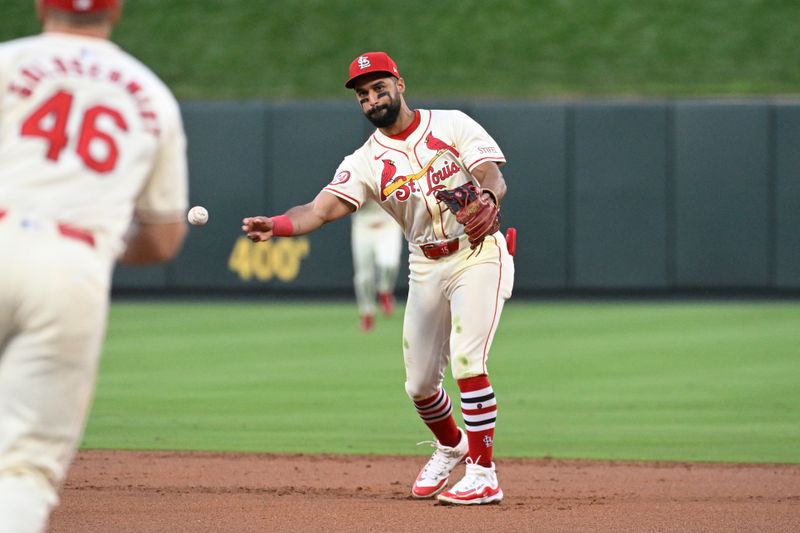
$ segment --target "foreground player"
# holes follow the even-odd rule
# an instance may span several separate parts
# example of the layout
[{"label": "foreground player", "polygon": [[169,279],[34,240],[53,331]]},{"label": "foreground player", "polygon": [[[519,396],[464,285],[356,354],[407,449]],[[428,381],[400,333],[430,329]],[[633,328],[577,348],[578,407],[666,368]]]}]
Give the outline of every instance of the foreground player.
[{"label": "foreground player", "polygon": [[106,323],[112,268],[116,257],[129,264],[148,264],[169,260],[178,253],[186,232],[183,215],[188,204],[185,137],[178,105],[171,93],[153,73],[107,39],[122,10],[119,0],[38,0],[37,9],[44,28],[43,34],[0,44],[0,310],[0,531],[17,533],[43,531],[77,447],[91,401]]},{"label": "foreground player", "polygon": [[402,233],[396,222],[375,201],[368,201],[352,215],[351,243],[354,271],[354,286],[360,317],[361,330],[367,332],[373,329],[377,302],[385,316],[391,316],[394,311],[394,291],[398,273],[402,241]]},{"label": "foreground player", "polygon": [[[481,126],[459,111],[411,110],[404,99],[405,85],[393,60],[382,51],[362,54],[351,63],[346,88],[353,88],[364,115],[378,128],[362,147],[342,161],[332,181],[310,203],[289,209],[283,216],[243,218],[242,230],[256,243],[277,236],[304,235],[354,211],[372,198],[399,222],[409,243],[409,291],[404,320],[403,343],[407,391],[420,416],[436,437],[434,454],[416,478],[411,491],[418,498],[438,497],[439,501],[456,504],[479,504],[499,502],[503,496],[492,459],[497,406],[487,370],[487,359],[505,300],[512,294],[514,264],[499,230],[485,237],[465,234],[466,229],[436,197],[437,192],[471,182],[482,187],[481,202],[500,202],[506,193],[506,184],[498,166],[506,161],[498,145]],[[444,372],[449,362],[461,393],[461,406],[467,432],[458,428],[452,415],[451,400],[442,386]],[[450,473],[466,457],[465,477],[444,493]]]}]

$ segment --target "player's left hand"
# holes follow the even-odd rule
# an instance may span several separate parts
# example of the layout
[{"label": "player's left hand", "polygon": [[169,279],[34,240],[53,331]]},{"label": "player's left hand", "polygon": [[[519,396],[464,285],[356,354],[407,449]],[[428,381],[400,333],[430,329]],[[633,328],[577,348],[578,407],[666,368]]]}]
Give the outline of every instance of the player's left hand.
[{"label": "player's left hand", "polygon": [[241,228],[246,234],[249,239],[254,242],[261,242],[269,240],[273,235],[273,222],[271,218],[263,216],[257,216],[255,217],[248,217],[243,219]]},{"label": "player's left hand", "polygon": [[486,194],[479,194],[477,198],[468,204],[456,215],[456,219],[463,224],[465,228],[465,232],[468,236],[470,242],[470,246],[473,250],[481,244],[486,236],[493,234],[499,229],[499,211],[495,203]]},{"label": "player's left hand", "polygon": [[482,244],[485,237],[498,231],[500,223],[499,216],[499,210],[490,193],[481,190],[471,183],[467,183],[453,189],[436,191],[435,195],[438,201],[443,202],[456,216],[457,221],[462,224],[469,239],[471,249],[475,250]]}]

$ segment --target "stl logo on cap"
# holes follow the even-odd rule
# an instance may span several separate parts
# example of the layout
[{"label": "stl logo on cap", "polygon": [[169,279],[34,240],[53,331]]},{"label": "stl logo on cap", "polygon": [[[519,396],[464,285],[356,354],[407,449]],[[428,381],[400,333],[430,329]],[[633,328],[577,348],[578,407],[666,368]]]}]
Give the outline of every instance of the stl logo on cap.
[{"label": "stl logo on cap", "polygon": [[73,8],[78,11],[86,11],[91,9],[93,4],[93,0],[73,0]]},{"label": "stl logo on cap", "polygon": [[377,72],[385,73],[400,79],[400,75],[394,61],[384,52],[366,52],[356,57],[351,63],[349,67],[348,78],[345,84],[345,88],[353,88],[355,79],[362,75]]}]

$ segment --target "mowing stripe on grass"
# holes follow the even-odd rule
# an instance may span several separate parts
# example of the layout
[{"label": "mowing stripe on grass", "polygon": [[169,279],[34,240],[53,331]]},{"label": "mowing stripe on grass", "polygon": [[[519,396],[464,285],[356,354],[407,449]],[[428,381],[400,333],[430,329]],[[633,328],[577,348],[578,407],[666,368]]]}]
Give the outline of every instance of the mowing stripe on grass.
[{"label": "mowing stripe on grass", "polygon": [[[544,303],[511,301],[506,307],[488,364],[498,400],[497,456],[800,463],[800,303]],[[347,303],[153,303],[114,303],[96,397],[82,446],[93,448],[165,449],[372,454],[426,454],[414,443],[430,438],[404,391],[404,374],[401,348],[402,313],[379,321],[372,335],[359,332],[355,306]],[[452,378],[447,377],[446,386],[457,399]]]}]

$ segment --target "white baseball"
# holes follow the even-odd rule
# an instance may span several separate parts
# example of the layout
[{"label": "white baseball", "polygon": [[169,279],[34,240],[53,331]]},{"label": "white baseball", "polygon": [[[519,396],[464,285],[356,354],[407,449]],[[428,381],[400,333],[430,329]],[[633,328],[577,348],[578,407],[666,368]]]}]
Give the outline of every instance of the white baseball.
[{"label": "white baseball", "polygon": [[206,224],[208,220],[209,216],[208,211],[204,207],[200,206],[195,206],[190,209],[188,213],[187,218],[190,224],[197,226],[201,226]]}]

